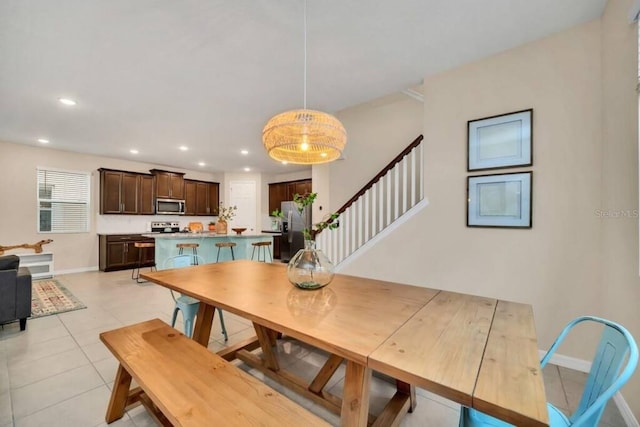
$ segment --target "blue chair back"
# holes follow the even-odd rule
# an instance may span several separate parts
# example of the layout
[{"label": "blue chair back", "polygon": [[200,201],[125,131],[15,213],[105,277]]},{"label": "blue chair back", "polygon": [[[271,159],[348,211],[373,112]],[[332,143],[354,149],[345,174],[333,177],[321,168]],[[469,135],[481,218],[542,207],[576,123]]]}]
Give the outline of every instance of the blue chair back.
[{"label": "blue chair back", "polygon": [[200,264],[200,265],[205,263],[202,257],[198,255],[188,254],[184,254],[182,255],[178,255],[167,258],[163,263],[163,269],[177,268],[181,268],[193,265]]},{"label": "blue chair back", "polygon": [[[603,324],[604,328],[584,389],[579,406],[569,419],[572,426],[597,426],[607,402],[628,380],[634,372],[638,362],[638,347],[632,335],[622,326],[612,321],[592,316],[582,316],[570,322],[563,330],[542,360],[540,365],[544,367],[571,329],[579,323],[587,321],[597,322]],[[626,359],[626,365],[621,372],[621,367]]]}]

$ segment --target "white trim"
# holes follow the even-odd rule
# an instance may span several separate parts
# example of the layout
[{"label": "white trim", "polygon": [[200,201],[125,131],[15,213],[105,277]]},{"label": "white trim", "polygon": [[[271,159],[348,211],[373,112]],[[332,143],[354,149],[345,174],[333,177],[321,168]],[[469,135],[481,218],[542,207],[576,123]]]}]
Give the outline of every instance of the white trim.
[{"label": "white trim", "polygon": [[340,272],[351,263],[366,253],[381,240],[385,238],[415,215],[420,211],[428,206],[429,203],[427,198],[425,198],[418,203],[377,234],[336,266],[335,273]]},{"label": "white trim", "polygon": [[[555,353],[548,362],[555,365],[587,373],[591,370],[591,361],[589,361]],[[547,352],[548,351],[543,350],[539,350],[540,359],[542,359]]]},{"label": "white trim", "polygon": [[637,420],[628,404],[620,392],[618,392],[612,397],[617,406],[623,419],[628,427],[640,427],[640,425]]},{"label": "white trim", "polygon": [[97,271],[99,270],[98,266],[91,266],[89,267],[83,267],[72,269],[61,270],[57,270],[53,272],[53,276],[78,273],[86,272]]},{"label": "white trim", "polygon": [[405,89],[400,92],[420,102],[424,102],[424,95],[412,89]]},{"label": "white trim", "polygon": [[[555,353],[550,359],[548,363],[583,372],[589,372],[592,363],[589,361]],[[621,393],[619,391],[612,397],[625,423],[629,427],[640,427],[640,425],[634,415],[626,401]],[[540,360],[546,354],[546,350],[539,350]]]}]

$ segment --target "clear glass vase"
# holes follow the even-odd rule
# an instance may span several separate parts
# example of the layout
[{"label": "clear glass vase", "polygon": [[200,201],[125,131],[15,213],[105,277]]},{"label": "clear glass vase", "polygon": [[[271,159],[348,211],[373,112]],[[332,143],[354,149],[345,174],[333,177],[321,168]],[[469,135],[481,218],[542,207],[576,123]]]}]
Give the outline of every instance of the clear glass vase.
[{"label": "clear glass vase", "polygon": [[304,289],[319,289],[329,284],[334,276],[334,266],[322,251],[315,248],[315,241],[311,240],[305,240],[305,247],[297,252],[291,259],[288,264],[287,271],[288,278],[290,282],[299,288]]}]

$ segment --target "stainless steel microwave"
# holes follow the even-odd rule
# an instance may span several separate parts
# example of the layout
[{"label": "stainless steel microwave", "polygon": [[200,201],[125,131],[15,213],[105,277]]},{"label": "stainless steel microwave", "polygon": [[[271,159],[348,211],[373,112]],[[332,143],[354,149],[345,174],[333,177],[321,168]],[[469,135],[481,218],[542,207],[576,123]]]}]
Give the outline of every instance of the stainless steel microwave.
[{"label": "stainless steel microwave", "polygon": [[185,200],[168,199],[164,199],[156,198],[156,214],[181,215],[185,214]]}]

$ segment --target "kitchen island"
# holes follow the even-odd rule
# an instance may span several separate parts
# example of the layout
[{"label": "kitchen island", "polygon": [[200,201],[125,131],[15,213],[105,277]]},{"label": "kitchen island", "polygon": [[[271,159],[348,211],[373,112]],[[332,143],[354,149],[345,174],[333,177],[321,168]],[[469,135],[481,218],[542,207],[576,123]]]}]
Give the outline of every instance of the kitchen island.
[{"label": "kitchen island", "polygon": [[[205,263],[215,263],[218,253],[218,249],[215,245],[216,243],[229,242],[237,243],[233,249],[234,251],[235,259],[251,259],[253,248],[252,244],[258,242],[263,242],[267,241],[271,242],[270,250],[273,252],[273,234],[265,233],[245,233],[238,235],[234,233],[226,234],[219,234],[207,232],[200,232],[196,233],[159,233],[145,234],[144,237],[155,239],[155,259],[156,265],[159,270],[163,269],[163,265],[168,258],[178,255],[179,249],[175,246],[180,243],[198,243],[197,254],[202,257]],[[230,248],[220,248],[219,262],[232,260]],[[185,249],[184,254],[191,254],[191,249]],[[267,252],[266,258],[268,262],[272,261]]]}]

